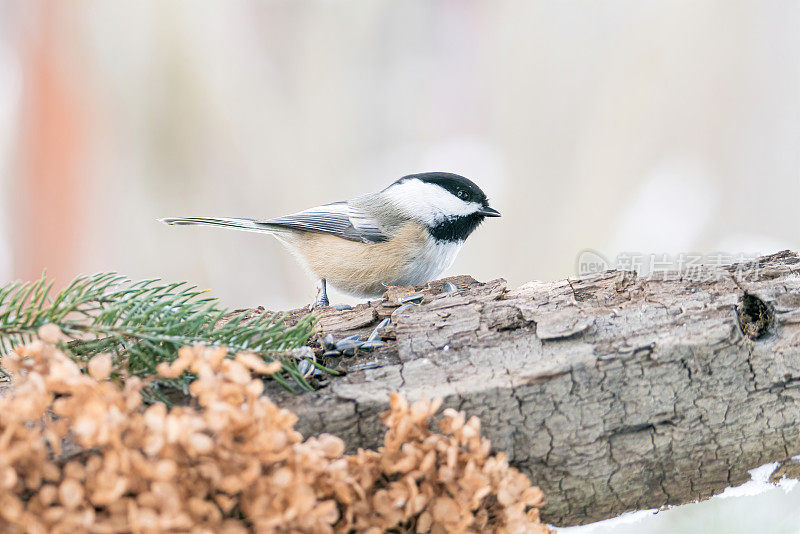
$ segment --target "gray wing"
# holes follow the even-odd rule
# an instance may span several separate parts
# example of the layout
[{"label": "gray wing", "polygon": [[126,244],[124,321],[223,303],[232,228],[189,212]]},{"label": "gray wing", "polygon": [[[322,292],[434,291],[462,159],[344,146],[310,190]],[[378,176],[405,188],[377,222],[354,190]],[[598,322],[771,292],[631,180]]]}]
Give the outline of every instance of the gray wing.
[{"label": "gray wing", "polygon": [[256,222],[266,227],[282,227],[331,234],[345,239],[367,243],[375,243],[388,240],[389,236],[380,225],[378,221],[361,210],[350,205],[346,202],[338,202],[320,206],[289,215]]}]

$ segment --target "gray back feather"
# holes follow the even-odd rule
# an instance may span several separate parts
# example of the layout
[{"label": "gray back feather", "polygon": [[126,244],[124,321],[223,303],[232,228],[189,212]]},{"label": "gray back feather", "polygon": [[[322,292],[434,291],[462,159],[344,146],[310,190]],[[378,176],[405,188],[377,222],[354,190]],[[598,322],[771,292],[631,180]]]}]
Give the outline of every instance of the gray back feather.
[{"label": "gray back feather", "polygon": [[389,239],[395,225],[382,223],[373,215],[377,211],[371,207],[381,208],[370,198],[375,195],[369,195],[346,202],[338,202],[312,208],[290,215],[260,221],[256,223],[268,227],[278,227],[326,233],[348,240],[369,243],[383,242]]}]

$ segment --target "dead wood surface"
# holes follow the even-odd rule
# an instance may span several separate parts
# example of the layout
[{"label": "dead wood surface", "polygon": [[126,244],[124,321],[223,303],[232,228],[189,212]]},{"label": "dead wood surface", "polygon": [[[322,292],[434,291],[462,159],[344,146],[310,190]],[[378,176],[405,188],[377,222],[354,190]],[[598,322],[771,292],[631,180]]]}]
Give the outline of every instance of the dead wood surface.
[{"label": "dead wood surface", "polygon": [[327,432],[339,435],[351,448],[379,446],[384,430],[378,415],[388,408],[388,394],[398,390],[410,398],[442,396],[446,405],[479,416],[495,450],[506,452],[512,463],[544,490],[548,503],[542,511],[545,521],[561,526],[591,522],[625,512],[699,500],[748,480],[748,469],[800,454],[800,257],[791,251],[761,258],[753,271],[736,267],[704,267],[694,272],[643,278],[622,270],[554,282],[532,282],[511,290],[502,279],[483,284],[466,277],[451,278],[460,291],[440,295],[441,282],[429,284],[422,306],[397,310],[396,297],[413,289],[392,288],[387,298],[341,312],[323,308],[319,325],[320,337],[332,332],[339,338],[356,332],[367,333],[384,317],[391,316],[393,324],[384,331],[385,346],[374,352],[327,362],[349,371],[314,394],[288,395],[272,388],[269,393],[300,416],[298,428],[306,436]]}]

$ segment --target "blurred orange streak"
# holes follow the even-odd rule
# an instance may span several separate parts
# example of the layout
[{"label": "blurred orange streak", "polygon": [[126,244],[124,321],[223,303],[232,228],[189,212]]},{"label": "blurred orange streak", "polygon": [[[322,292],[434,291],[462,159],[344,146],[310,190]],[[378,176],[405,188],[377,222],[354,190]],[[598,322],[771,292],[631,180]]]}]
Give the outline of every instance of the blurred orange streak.
[{"label": "blurred orange streak", "polygon": [[15,215],[16,234],[14,271],[17,277],[28,279],[39,277],[45,267],[58,286],[65,285],[76,273],[77,258],[81,251],[83,212],[86,208],[86,124],[84,100],[77,75],[64,60],[72,51],[63,49],[63,44],[72,40],[59,39],[58,30],[64,30],[60,25],[60,5],[56,2],[38,3],[32,22],[35,31],[27,32],[27,41],[23,43],[24,77],[24,93],[22,105],[21,168],[23,179],[20,202]]}]

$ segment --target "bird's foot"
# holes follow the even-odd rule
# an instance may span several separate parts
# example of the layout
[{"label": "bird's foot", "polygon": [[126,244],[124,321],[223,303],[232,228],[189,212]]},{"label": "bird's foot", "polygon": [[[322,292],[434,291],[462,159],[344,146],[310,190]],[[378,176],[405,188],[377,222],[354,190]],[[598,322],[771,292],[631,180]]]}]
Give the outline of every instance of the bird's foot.
[{"label": "bird's foot", "polygon": [[320,289],[318,293],[318,299],[312,307],[312,310],[318,307],[324,307],[331,306],[327,294],[327,286],[326,279],[320,279]]},{"label": "bird's foot", "polygon": [[345,304],[339,304],[331,305],[328,299],[320,299],[314,303],[311,308],[312,310],[321,307],[331,307],[339,311],[343,311],[352,309],[352,306]]}]

